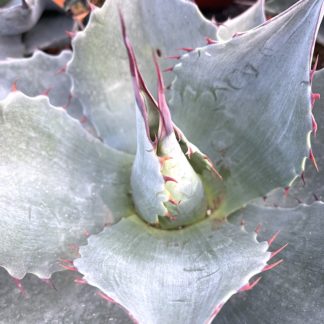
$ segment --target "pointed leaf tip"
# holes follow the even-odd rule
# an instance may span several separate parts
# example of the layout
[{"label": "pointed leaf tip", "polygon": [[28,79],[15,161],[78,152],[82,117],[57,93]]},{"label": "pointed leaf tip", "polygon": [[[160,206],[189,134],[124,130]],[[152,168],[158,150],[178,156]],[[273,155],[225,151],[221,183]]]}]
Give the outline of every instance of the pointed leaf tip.
[{"label": "pointed leaf tip", "polygon": [[157,58],[153,52],[153,59],[155,66],[156,71],[158,78],[158,108],[160,113],[161,121],[159,129],[159,138],[161,139],[169,135],[173,132],[173,125],[170,112],[165,95],[165,90],[163,78],[157,59]]},{"label": "pointed leaf tip", "polygon": [[[323,0],[302,1],[284,13],[249,31],[240,37],[230,40],[225,43],[207,46],[191,52],[182,57],[174,70],[176,77],[172,89],[172,116],[174,121],[195,144],[210,157],[215,165],[221,165],[226,191],[222,204],[216,212],[219,217],[229,214],[253,198],[264,196],[277,187],[284,187],[303,171],[305,158],[309,156],[309,147],[307,139],[312,128],[310,105],[310,60],[313,50],[315,36],[320,20],[323,15]],[[317,126],[313,123],[314,133]],[[278,140],[274,141],[274,133]],[[263,171],[255,172],[256,168]],[[212,78],[209,71],[213,71]]]}]

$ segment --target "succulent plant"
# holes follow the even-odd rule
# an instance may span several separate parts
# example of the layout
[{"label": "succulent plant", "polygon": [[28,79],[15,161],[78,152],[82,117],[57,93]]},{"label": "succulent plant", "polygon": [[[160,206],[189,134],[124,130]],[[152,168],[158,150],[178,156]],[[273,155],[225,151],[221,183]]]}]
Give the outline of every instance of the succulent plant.
[{"label": "succulent plant", "polygon": [[[272,284],[280,290],[280,296],[295,301],[278,320],[285,322],[292,313],[303,322],[310,311],[313,320],[323,321],[323,237],[321,233],[323,206],[321,199],[323,185],[320,176],[308,167],[321,166],[322,160],[315,161],[314,150],[321,147],[321,129],[317,127],[312,109],[322,92],[324,72],[312,69],[311,62],[316,35],[323,16],[323,0],[302,0],[283,13],[266,22],[264,12],[264,1],[260,0],[244,14],[219,27],[204,18],[193,3],[182,0],[112,0],[92,11],[88,26],[73,39],[73,51],[64,51],[56,57],[38,51],[30,58],[0,61],[0,129],[1,139],[0,196],[0,264],[13,278],[19,288],[23,290],[21,279],[28,273],[48,281],[53,273],[64,270],[78,270],[84,277],[76,281],[99,288],[101,297],[123,307],[134,321],[141,323],[210,323],[234,294],[251,290],[263,276],[268,292]],[[234,313],[247,323],[256,323],[254,315],[233,298],[225,307],[219,322],[234,323]],[[282,265],[268,275],[262,274],[282,263],[284,257],[289,271]],[[271,233],[264,241],[260,223]],[[264,296],[253,299],[256,304],[269,302]],[[318,131],[315,147],[311,149],[311,138]],[[296,312],[303,304],[306,308],[301,315]],[[304,292],[307,283],[315,292]],[[228,307],[235,307],[230,318]],[[260,288],[255,294],[264,294]],[[282,230],[281,239],[277,231]]]}]

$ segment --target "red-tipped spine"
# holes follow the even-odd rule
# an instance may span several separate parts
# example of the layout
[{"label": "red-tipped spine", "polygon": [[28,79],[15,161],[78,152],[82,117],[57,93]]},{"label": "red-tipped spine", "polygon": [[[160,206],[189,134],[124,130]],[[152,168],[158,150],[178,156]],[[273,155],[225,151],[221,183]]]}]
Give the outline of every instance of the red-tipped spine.
[{"label": "red-tipped spine", "polygon": [[318,127],[317,123],[313,114],[311,115],[312,119],[312,130],[315,137],[316,137],[317,133]]},{"label": "red-tipped spine", "polygon": [[17,90],[17,80],[16,80],[12,83],[11,88],[11,92],[16,92]]},{"label": "red-tipped spine", "polygon": [[283,259],[281,259],[276,262],[272,264],[267,265],[263,268],[261,272],[265,272],[271,270],[279,265],[283,262]]},{"label": "red-tipped spine", "polygon": [[311,96],[311,103],[313,109],[315,102],[319,100],[321,96],[319,93],[312,93]]},{"label": "red-tipped spine", "polygon": [[278,236],[280,232],[279,230],[267,241],[269,246],[270,247],[274,241],[275,241]]},{"label": "red-tipped spine", "polygon": [[217,43],[217,41],[212,39],[208,37],[206,37],[207,46],[208,45],[212,45]]},{"label": "red-tipped spine", "polygon": [[258,224],[255,229],[255,232],[258,236],[261,230],[262,226],[261,224],[260,224]]},{"label": "red-tipped spine", "polygon": [[256,280],[251,283],[249,283],[245,285],[239,289],[239,292],[243,292],[252,290],[259,282],[261,279],[261,277],[258,277]]},{"label": "red-tipped spine", "polygon": [[167,136],[171,134],[173,131],[173,125],[171,117],[171,114],[166,100],[164,83],[161,71],[155,55],[153,53],[153,58],[157,75],[158,77],[158,107],[160,114],[162,123],[160,123],[159,132],[159,138],[162,139]]},{"label": "red-tipped spine", "polygon": [[270,259],[274,258],[274,257],[284,250],[288,245],[288,243],[287,243],[280,248],[275,251],[271,252],[271,254]]},{"label": "red-tipped spine", "polygon": [[164,175],[163,178],[165,182],[171,182],[178,183],[178,181],[172,177]]},{"label": "red-tipped spine", "polygon": [[319,171],[319,169],[314,155],[312,149],[310,149],[309,154],[309,158],[313,164],[315,168],[317,171],[318,173]]}]

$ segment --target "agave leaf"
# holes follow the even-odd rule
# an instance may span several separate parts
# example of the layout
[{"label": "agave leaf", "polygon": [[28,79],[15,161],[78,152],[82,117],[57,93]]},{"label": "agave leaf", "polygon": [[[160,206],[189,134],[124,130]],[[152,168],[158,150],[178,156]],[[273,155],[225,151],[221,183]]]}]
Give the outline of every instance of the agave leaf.
[{"label": "agave leaf", "polygon": [[22,57],[24,53],[25,49],[24,45],[22,42],[21,35],[9,36],[1,36],[0,34],[0,61],[9,57],[16,58]]},{"label": "agave leaf", "polygon": [[0,290],[1,302],[0,306],[1,318],[1,323],[13,323],[13,321],[20,324],[41,323],[75,323],[86,324],[90,322],[118,324],[131,324],[132,322],[128,317],[117,305],[109,303],[98,296],[96,289],[88,285],[79,285],[74,282],[81,278],[80,274],[67,271],[55,273],[52,277],[49,282],[43,282],[38,278],[30,274],[25,277],[20,283],[23,294],[17,287],[15,290],[15,283],[4,269],[0,269],[0,279],[1,283]]},{"label": "agave leaf", "polygon": [[37,50],[32,57],[23,59],[8,60],[0,62],[0,99],[4,98],[9,94],[13,87],[29,96],[35,96],[46,93],[51,103],[56,106],[63,107],[74,117],[79,119],[82,115],[82,107],[78,99],[71,94],[71,82],[70,78],[65,72],[66,65],[71,57],[71,51],[63,51],[59,56],[52,56]]},{"label": "agave leaf", "polygon": [[181,230],[173,231],[158,230],[148,226],[135,216],[131,216],[106,229],[98,235],[91,236],[88,241],[88,245],[80,248],[81,257],[74,262],[79,271],[84,275],[84,279],[90,284],[97,287],[116,302],[125,307],[135,319],[142,323],[198,323],[209,322],[216,315],[215,311],[233,294],[243,286],[247,284],[249,279],[264,268],[270,256],[267,242],[258,243],[255,238],[256,234],[249,234],[236,225],[217,223],[209,219]]},{"label": "agave leaf", "polygon": [[168,199],[165,189],[165,182],[161,173],[161,166],[157,155],[156,154],[153,146],[147,135],[144,120],[138,108],[136,112],[137,132],[137,151],[132,169],[131,183],[132,189],[132,197],[137,203],[137,208],[144,219],[150,223],[158,223],[158,215],[166,215],[167,210],[164,204]]},{"label": "agave leaf", "polygon": [[236,34],[240,32],[244,32],[249,30],[265,22],[266,20],[264,8],[264,0],[258,0],[257,2],[244,12],[240,15],[234,18],[235,19],[230,19],[219,26],[218,30],[217,35],[220,40],[225,41],[230,39]]},{"label": "agave leaf", "polygon": [[[90,21],[84,32],[78,33],[73,43],[75,54],[69,66],[68,72],[73,76],[75,93],[80,99],[86,110],[86,114],[93,123],[104,142],[118,149],[133,153],[135,153],[136,149],[134,96],[131,83],[127,57],[125,49],[121,39],[120,25],[117,7],[119,6],[124,16],[130,38],[135,47],[135,52],[138,59],[140,69],[152,93],[156,93],[156,77],[153,65],[146,63],[151,62],[152,54],[152,49],[159,49],[159,53],[164,56],[177,54],[176,49],[181,47],[202,45],[205,41],[205,36],[215,37],[217,28],[204,19],[193,4],[182,0],[155,1],[114,0],[106,2],[102,8],[93,10]],[[190,26],[189,30],[182,26]]]},{"label": "agave leaf", "polygon": [[29,30],[36,24],[44,9],[45,3],[43,0],[9,0],[4,6],[0,6],[0,35],[15,35],[20,34]]},{"label": "agave leaf", "polygon": [[1,162],[0,175],[1,185],[0,194],[2,198],[0,202],[1,218],[0,234],[1,240],[0,263],[14,277],[21,278],[28,272],[47,279],[54,271],[63,270],[60,259],[73,259],[77,252],[70,246],[82,244],[86,240],[85,233],[96,233],[102,229],[104,224],[111,223],[129,214],[131,208],[128,196],[131,159],[126,155],[107,148],[83,129],[78,122],[67,115],[64,110],[50,105],[47,98],[43,96],[30,98],[16,91],[5,98],[0,104]]},{"label": "agave leaf", "polygon": [[284,260],[282,265],[270,272],[263,275],[259,284],[246,296],[234,296],[220,313],[216,322],[220,324],[259,323],[307,323],[310,319],[314,323],[323,323],[324,319],[324,259],[323,255],[324,237],[321,230],[324,226],[324,219],[323,215],[324,207],[323,203],[317,202],[310,206],[300,206],[295,209],[263,208],[252,206],[247,207],[243,212],[233,217],[233,222],[239,223],[243,216],[248,230],[255,228],[258,224],[262,224],[262,229],[260,233],[260,238],[264,239],[269,237],[279,230],[281,231],[273,245],[275,250],[287,243],[290,244],[279,254]]},{"label": "agave leaf", "polygon": [[299,205],[300,203],[311,204],[315,201],[324,199],[324,117],[323,113],[324,107],[324,69],[315,72],[312,87],[313,93],[321,95],[321,99],[314,102],[314,107],[312,111],[314,115],[314,120],[318,128],[316,134],[312,133],[312,149],[314,153],[316,164],[319,170],[317,170],[312,161],[308,160],[302,177],[298,177],[293,183],[290,188],[283,189],[283,188],[276,189],[262,199],[258,199],[255,203],[259,205],[287,207],[293,207]]},{"label": "agave leaf", "polygon": [[227,192],[223,204],[216,212],[216,216],[223,217],[253,198],[263,196],[276,187],[285,187],[296,177],[302,173],[305,158],[309,156],[309,134],[312,128],[311,117],[310,74],[310,59],[318,26],[323,14],[322,9],[322,0],[300,1],[288,11],[274,18],[267,23],[225,43],[206,46],[186,54],[174,68],[177,77],[173,85],[173,97],[171,102],[173,119],[191,141],[212,159],[217,168],[223,176]]},{"label": "agave leaf", "polygon": [[27,32],[24,36],[24,41],[26,48],[26,54],[34,53],[37,49],[52,48],[58,47],[62,48],[69,45],[70,40],[66,33],[67,31],[71,31],[73,27],[74,23],[73,18],[66,15],[58,13],[56,14],[50,13],[52,14],[43,15],[39,21],[36,26]]}]

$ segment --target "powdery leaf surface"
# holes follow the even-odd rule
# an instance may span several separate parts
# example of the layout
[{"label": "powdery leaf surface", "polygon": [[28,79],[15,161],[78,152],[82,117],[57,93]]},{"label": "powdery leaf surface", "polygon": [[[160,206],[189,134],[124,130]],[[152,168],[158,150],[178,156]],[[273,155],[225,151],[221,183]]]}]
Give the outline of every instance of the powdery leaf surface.
[{"label": "powdery leaf surface", "polygon": [[173,85],[172,109],[173,119],[190,141],[196,145],[211,158],[224,178],[226,189],[224,202],[216,212],[219,217],[227,215],[253,198],[266,195],[270,190],[280,186],[285,187],[296,177],[302,173],[305,159],[309,156],[310,146],[308,140],[312,127],[311,119],[310,58],[318,26],[323,14],[321,0],[314,0],[300,2],[285,13],[274,18],[263,25],[227,42],[199,48],[183,56],[174,69],[177,78]]},{"label": "powdery leaf surface", "polygon": [[83,129],[79,122],[68,116],[64,110],[52,107],[45,96],[30,98],[16,91],[0,102],[0,133],[1,137],[0,148],[1,156],[0,167],[1,195],[0,208],[1,219],[0,234],[0,263],[13,277],[22,278],[27,272],[33,273],[42,278],[48,278],[53,272],[62,270],[62,259],[74,259],[77,255],[77,246],[85,243],[87,235],[101,231],[106,224],[112,223],[129,214],[131,209],[129,194],[129,182],[132,159],[127,155],[107,148]]},{"label": "powdery leaf surface", "polygon": [[135,216],[131,216],[106,229],[98,235],[91,236],[88,241],[88,245],[80,248],[81,258],[77,259],[74,263],[89,284],[97,287],[111,298],[125,307],[135,319],[142,323],[200,323],[211,321],[216,314],[216,310],[232,295],[245,285],[252,276],[262,271],[271,256],[267,250],[268,246],[267,242],[257,243],[256,235],[247,233],[238,226],[229,224],[220,224],[211,220],[205,220],[182,230],[172,231],[165,231],[152,228]]}]

